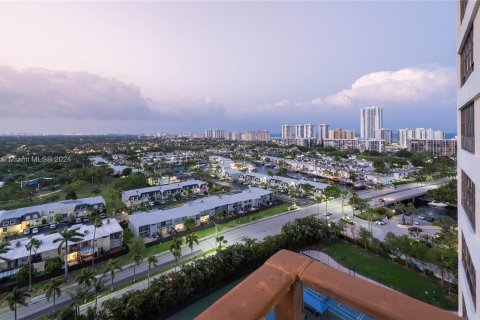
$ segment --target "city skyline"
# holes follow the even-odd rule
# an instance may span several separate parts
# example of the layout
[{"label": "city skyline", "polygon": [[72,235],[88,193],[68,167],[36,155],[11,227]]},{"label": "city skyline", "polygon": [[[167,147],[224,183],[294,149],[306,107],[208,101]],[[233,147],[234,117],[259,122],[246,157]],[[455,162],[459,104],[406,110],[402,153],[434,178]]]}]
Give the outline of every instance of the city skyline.
[{"label": "city skyline", "polygon": [[[384,120],[386,127],[436,127],[454,133],[455,77],[454,2],[430,3],[341,3],[321,2],[317,3],[81,3],[55,3],[43,4],[2,3],[0,13],[0,34],[4,40],[4,49],[0,55],[0,78],[3,85],[0,90],[1,132],[71,133],[149,133],[160,132],[183,133],[202,133],[205,127],[227,127],[235,131],[265,129],[276,133],[286,118],[294,123],[329,123],[339,127],[359,129],[357,117],[345,117],[344,114],[357,114],[362,106],[379,105],[388,113]],[[353,21],[345,26],[341,20]]]}]

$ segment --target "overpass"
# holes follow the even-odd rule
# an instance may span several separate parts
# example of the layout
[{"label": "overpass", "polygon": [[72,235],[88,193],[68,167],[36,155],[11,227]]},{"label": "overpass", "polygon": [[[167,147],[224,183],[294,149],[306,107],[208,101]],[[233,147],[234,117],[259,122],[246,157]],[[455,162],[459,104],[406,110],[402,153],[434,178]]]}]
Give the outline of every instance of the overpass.
[{"label": "overpass", "polygon": [[411,184],[409,188],[390,188],[382,190],[376,191],[370,191],[366,193],[359,193],[359,197],[364,199],[369,200],[369,204],[373,206],[379,206],[382,202],[378,200],[383,198],[383,205],[386,206],[407,200],[417,198],[424,195],[430,190],[435,189],[441,185],[439,184],[431,184],[429,185],[418,186],[412,187]]}]

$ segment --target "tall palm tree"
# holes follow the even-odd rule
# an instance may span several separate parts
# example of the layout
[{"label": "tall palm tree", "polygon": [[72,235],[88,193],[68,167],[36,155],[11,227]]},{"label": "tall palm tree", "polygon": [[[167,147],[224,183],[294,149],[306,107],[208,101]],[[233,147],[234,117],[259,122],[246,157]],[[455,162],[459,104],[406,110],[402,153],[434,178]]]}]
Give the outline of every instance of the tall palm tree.
[{"label": "tall palm tree", "polygon": [[405,204],[404,204],[400,202],[394,206],[394,210],[398,212],[399,210],[402,214],[402,224],[404,225],[406,224],[405,215],[406,208]]},{"label": "tall palm tree", "polygon": [[77,278],[77,281],[79,285],[83,286],[84,291],[88,291],[92,286],[96,273],[92,270],[94,269],[87,268],[83,268]]},{"label": "tall palm tree", "polygon": [[58,251],[60,255],[63,246],[65,251],[64,258],[65,276],[64,276],[66,281],[67,280],[68,274],[68,260],[67,262],[68,254],[68,246],[69,242],[71,242],[75,243],[81,241],[84,236],[84,235],[78,232],[77,233],[78,228],[73,229],[69,229],[65,226],[64,230],[59,233],[60,234],[60,238],[56,238],[53,242],[60,242],[59,244]]},{"label": "tall palm tree", "polygon": [[40,247],[41,243],[39,240],[33,237],[32,237],[29,242],[25,245],[25,247],[29,253],[29,259],[28,257],[29,265],[29,291],[32,291],[32,262],[31,255],[32,257],[32,252],[33,250],[36,254],[36,250]]},{"label": "tall palm tree", "polygon": [[152,255],[147,258],[148,268],[148,278],[147,285],[148,289],[150,285],[150,274],[151,268],[157,266],[158,260],[156,256],[154,255]]},{"label": "tall palm tree", "polygon": [[95,244],[96,238],[96,234],[97,228],[102,227],[102,221],[99,217],[95,217],[93,225],[94,225],[94,230],[92,243],[92,247],[94,248],[92,260],[92,267],[94,267],[95,261],[95,254],[96,242]]},{"label": "tall palm tree", "polygon": [[324,194],[317,196],[316,195],[315,200],[318,205],[318,214],[320,214],[320,204],[325,201],[326,198]]},{"label": "tall palm tree", "polygon": [[176,272],[177,262],[181,255],[181,247],[183,243],[183,238],[178,238],[174,237],[170,246],[170,250],[174,258],[175,262],[175,270]]},{"label": "tall palm tree", "polygon": [[17,319],[17,309],[19,305],[27,306],[26,298],[31,296],[30,295],[25,289],[20,289],[16,287],[14,287],[12,291],[6,296],[6,299],[8,303],[11,310],[14,311],[14,316],[15,320]]},{"label": "tall palm tree", "polygon": [[192,233],[188,235],[185,237],[187,246],[191,249],[191,252],[193,256],[193,247],[196,243],[197,246],[199,244],[198,235],[193,232]]},{"label": "tall palm tree", "polygon": [[105,279],[103,275],[102,276],[94,278],[92,285],[94,291],[95,297],[95,306],[94,311],[95,309],[95,315],[97,312],[98,296],[105,288],[105,283],[104,281]]},{"label": "tall palm tree", "polygon": [[6,262],[10,261],[10,260],[1,256],[3,254],[7,253],[11,248],[9,243],[4,237],[1,241],[0,239],[0,261],[4,261]]},{"label": "tall palm tree", "polygon": [[118,261],[111,259],[107,261],[105,268],[104,274],[110,273],[111,281],[111,289],[113,292],[113,283],[115,276],[115,272],[117,271],[121,271],[122,269],[120,266]]},{"label": "tall palm tree", "polygon": [[138,237],[133,237],[129,245],[129,250],[131,258],[134,260],[134,277],[133,282],[137,281],[136,280],[136,267],[140,265],[140,264],[143,260],[143,255],[145,250],[145,246],[143,241],[142,239]]},{"label": "tall palm tree", "polygon": [[75,291],[73,292],[68,292],[68,293],[73,301],[73,305],[75,306],[75,313],[77,317],[80,313],[80,307],[84,302],[87,297],[87,293],[81,286],[77,286]]},{"label": "tall palm tree", "polygon": [[53,295],[53,308],[52,313],[56,312],[55,311],[56,301],[56,297],[59,297],[61,294],[61,286],[64,282],[64,280],[57,278],[52,278],[51,280],[44,288],[47,300],[48,302]]}]

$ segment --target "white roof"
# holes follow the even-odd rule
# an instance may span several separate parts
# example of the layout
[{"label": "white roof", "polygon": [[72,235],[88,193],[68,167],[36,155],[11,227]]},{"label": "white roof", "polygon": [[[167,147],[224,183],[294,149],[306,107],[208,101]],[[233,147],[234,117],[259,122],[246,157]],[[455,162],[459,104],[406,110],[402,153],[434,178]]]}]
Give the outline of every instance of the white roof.
[{"label": "white roof", "polygon": [[95,196],[97,197],[84,198],[73,200],[64,200],[56,202],[39,205],[27,207],[20,208],[11,210],[0,211],[0,220],[7,219],[15,218],[19,218],[26,214],[44,211],[47,211],[66,208],[64,209],[68,210],[73,211],[77,205],[87,204],[90,205],[100,204],[101,203],[105,205],[105,200],[100,196]]},{"label": "white roof", "polygon": [[147,225],[159,223],[164,221],[168,221],[181,218],[194,216],[202,212],[222,206],[252,199],[256,199],[272,193],[270,191],[259,188],[250,188],[249,190],[239,193],[231,195],[211,196],[187,203],[183,206],[165,210],[157,210],[146,212],[135,213],[129,217],[130,223],[137,227]]},{"label": "white roof", "polygon": [[300,179],[295,179],[286,177],[278,176],[269,176],[264,174],[258,173],[248,173],[244,175],[251,176],[261,179],[265,179],[264,178],[268,181],[272,179],[284,182],[289,184],[293,183],[296,185],[308,184],[315,188],[319,189],[323,189],[322,190],[328,186],[328,184],[313,181]]},{"label": "white roof", "polygon": [[[30,240],[30,238],[22,238],[10,241],[10,249],[7,253],[0,255],[3,257],[12,260],[28,257],[29,253],[25,246]],[[51,234],[40,234],[32,237],[41,241],[41,246],[35,251],[38,254],[58,249],[59,244],[58,242],[54,243],[54,240],[60,237],[58,232]],[[95,236],[96,239],[104,237],[114,233],[121,232],[122,229],[118,222],[114,219],[104,219],[102,222],[103,226],[96,229]],[[93,224],[88,225],[81,224],[72,226],[68,229],[73,229],[78,228],[77,232],[85,235],[80,242],[83,242],[93,240],[94,226]],[[69,245],[74,243],[69,243]]]},{"label": "white roof", "polygon": [[122,199],[129,199],[129,198],[134,196],[138,196],[145,193],[155,192],[160,191],[164,192],[165,191],[178,189],[187,186],[197,185],[200,186],[207,183],[199,180],[188,180],[178,183],[176,183],[165,185],[149,187],[138,189],[129,190],[122,192]]}]

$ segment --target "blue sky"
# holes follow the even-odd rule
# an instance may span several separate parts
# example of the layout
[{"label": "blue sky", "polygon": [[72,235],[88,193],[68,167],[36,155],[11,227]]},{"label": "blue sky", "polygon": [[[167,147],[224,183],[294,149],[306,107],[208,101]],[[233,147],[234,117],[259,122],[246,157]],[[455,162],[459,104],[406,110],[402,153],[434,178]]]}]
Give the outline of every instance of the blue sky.
[{"label": "blue sky", "polygon": [[133,3],[0,3],[0,37],[3,41],[0,56],[0,132],[92,133],[201,132],[208,127],[238,130],[268,129],[277,133],[282,123],[329,123],[332,127],[359,128],[359,107],[373,105],[383,106],[385,126],[394,129],[401,127],[433,127],[455,132],[455,2],[227,2]]}]

